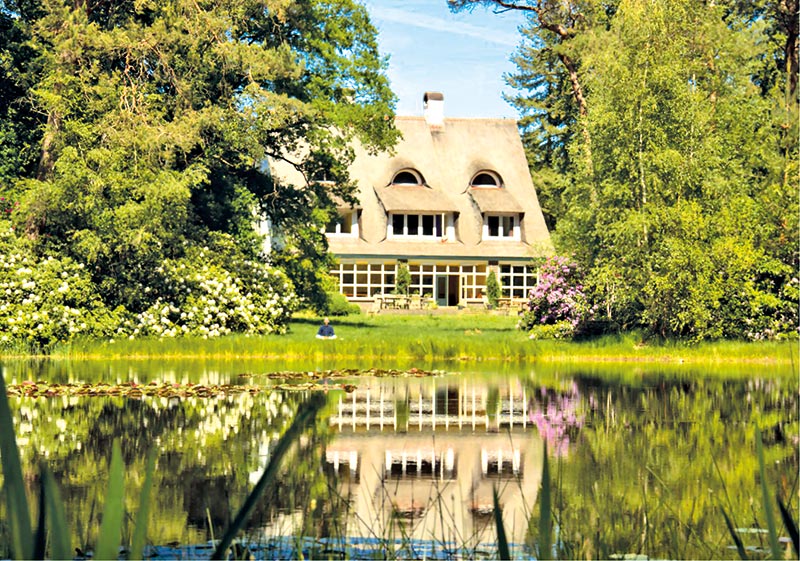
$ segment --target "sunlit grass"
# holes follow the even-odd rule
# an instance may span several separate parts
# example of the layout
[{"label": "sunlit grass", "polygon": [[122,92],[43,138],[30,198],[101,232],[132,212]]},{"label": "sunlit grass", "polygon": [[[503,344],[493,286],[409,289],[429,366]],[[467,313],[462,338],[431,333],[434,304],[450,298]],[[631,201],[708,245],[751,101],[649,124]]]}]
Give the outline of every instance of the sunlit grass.
[{"label": "sunlit grass", "polygon": [[729,341],[710,342],[693,345],[678,341],[646,340],[640,332],[605,336],[581,341],[531,340],[516,328],[516,316],[468,314],[460,315],[353,316],[333,319],[338,339],[321,341],[314,338],[321,318],[307,316],[295,317],[286,335],[254,336],[233,335],[208,339],[194,338],[85,341],[54,349],[51,358],[242,358],[334,360],[357,359],[368,361],[483,361],[528,363],[561,362],[649,362],[669,364],[695,363],[700,364],[749,363],[795,365],[797,358],[797,342],[751,342]]}]

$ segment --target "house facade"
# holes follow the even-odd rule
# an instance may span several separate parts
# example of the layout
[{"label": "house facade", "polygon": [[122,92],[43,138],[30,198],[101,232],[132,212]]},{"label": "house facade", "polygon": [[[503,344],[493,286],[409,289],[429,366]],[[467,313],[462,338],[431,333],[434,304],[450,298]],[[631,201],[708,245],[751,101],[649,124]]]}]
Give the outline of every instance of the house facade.
[{"label": "house facade", "polygon": [[444,118],[444,96],[432,91],[425,94],[423,117],[396,117],[396,126],[403,136],[393,153],[371,154],[359,146],[349,173],[357,185],[358,206],[340,205],[338,218],[326,228],[330,250],[338,259],[338,266],[331,271],[342,293],[353,302],[371,302],[377,295],[393,293],[399,264],[406,263],[411,275],[411,292],[432,299],[441,306],[466,305],[483,302],[489,271],[495,270],[505,298],[524,298],[538,280],[533,258],[552,254],[552,245],[528,168],[516,121],[508,119]]}]

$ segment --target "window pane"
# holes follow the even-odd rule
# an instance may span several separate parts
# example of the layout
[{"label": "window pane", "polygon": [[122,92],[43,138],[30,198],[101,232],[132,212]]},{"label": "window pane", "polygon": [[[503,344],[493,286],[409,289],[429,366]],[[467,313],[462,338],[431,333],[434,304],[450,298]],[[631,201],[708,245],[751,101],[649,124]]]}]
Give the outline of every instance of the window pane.
[{"label": "window pane", "polygon": [[509,216],[503,216],[502,219],[503,228],[503,232],[505,237],[513,237],[513,221],[514,223],[513,217]]},{"label": "window pane", "polygon": [[344,234],[352,234],[352,213],[348,212],[343,214],[340,219],[341,227],[340,232]]},{"label": "window pane", "polygon": [[432,236],[434,233],[434,215],[422,215],[422,235],[428,236]]},{"label": "window pane", "polygon": [[397,236],[403,235],[403,231],[404,221],[405,215],[399,214],[393,214],[392,217],[392,222],[393,234]]},{"label": "window pane", "polygon": [[408,235],[418,235],[419,223],[419,215],[407,215]]},{"label": "window pane", "polygon": [[420,184],[418,177],[413,173],[409,171],[402,171],[395,176],[391,184],[398,185],[416,185]]},{"label": "window pane", "polygon": [[499,216],[488,216],[488,224],[489,236],[496,237],[499,235]]}]

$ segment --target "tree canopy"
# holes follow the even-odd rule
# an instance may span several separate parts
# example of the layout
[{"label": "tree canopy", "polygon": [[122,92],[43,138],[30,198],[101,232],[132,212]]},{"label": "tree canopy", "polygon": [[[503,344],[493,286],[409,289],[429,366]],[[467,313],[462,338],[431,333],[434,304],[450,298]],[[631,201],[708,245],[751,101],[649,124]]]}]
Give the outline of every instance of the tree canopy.
[{"label": "tree canopy", "polygon": [[[9,155],[0,169],[3,193],[20,205],[9,214],[19,243],[39,259],[51,256],[84,264],[104,306],[141,315],[160,298],[184,312],[168,271],[182,265],[206,276],[212,262],[238,280],[243,294],[256,290],[255,275],[242,275],[242,265],[257,258],[262,245],[254,227],[259,213],[285,232],[281,251],[272,256],[272,263],[289,273],[302,297],[319,294],[326,247],[322,229],[333,195],[348,197],[352,188],[346,174],[353,137],[374,150],[391,146],[396,134],[392,123],[394,100],[384,73],[386,61],[378,52],[374,30],[364,7],[353,0],[104,1],[24,0],[0,4],[2,119],[0,129],[0,153]],[[309,185],[281,185],[269,175],[268,158],[289,158],[301,152],[304,156],[292,161],[309,180]],[[312,181],[321,171],[337,180],[334,187]],[[300,273],[303,254],[312,256],[311,272]]]},{"label": "tree canopy", "polygon": [[692,0],[517,0],[449,0],[452,9],[470,9],[479,5],[528,12],[523,41],[515,58],[519,71],[507,80],[520,92],[509,100],[523,113],[521,124],[532,172],[559,251],[575,256],[586,271],[585,286],[607,323],[625,328],[641,326],[656,334],[697,339],[726,337],[767,338],[798,331],[798,177],[797,0],[696,2]]}]

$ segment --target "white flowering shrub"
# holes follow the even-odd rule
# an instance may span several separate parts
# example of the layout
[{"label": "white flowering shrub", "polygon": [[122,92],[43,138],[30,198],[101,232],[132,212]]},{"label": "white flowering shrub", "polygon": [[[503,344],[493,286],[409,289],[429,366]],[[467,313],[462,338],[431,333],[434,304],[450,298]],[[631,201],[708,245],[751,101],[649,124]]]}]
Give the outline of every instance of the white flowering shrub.
[{"label": "white flowering shrub", "polygon": [[130,337],[147,336],[172,337],[187,335],[214,337],[234,332],[249,334],[284,333],[297,300],[291,283],[284,273],[261,262],[235,259],[223,265],[220,253],[212,249],[204,248],[190,252],[188,257],[168,261],[155,272],[153,285],[143,289],[153,295],[153,304],[128,323],[123,331]]},{"label": "white flowering shrub", "polygon": [[35,257],[24,237],[17,236],[6,221],[0,220],[0,348],[44,349],[83,336],[95,338],[122,336],[133,338],[143,336],[172,337],[184,335],[215,337],[230,333],[261,334],[284,333],[297,302],[292,284],[283,272],[258,261],[247,259],[229,236],[218,235],[211,237],[211,247],[197,248],[188,247],[184,257],[166,261],[152,273],[150,284],[140,287],[147,307],[137,313],[120,306],[112,310],[105,304],[91,276],[84,266],[67,257]]},{"label": "white flowering shrub", "polygon": [[109,311],[101,300],[89,275],[83,266],[68,258],[35,258],[9,226],[3,224],[0,228],[0,347],[15,347],[42,348],[60,342],[66,342],[80,335],[93,336],[103,336],[112,333],[121,321],[121,313]]}]

